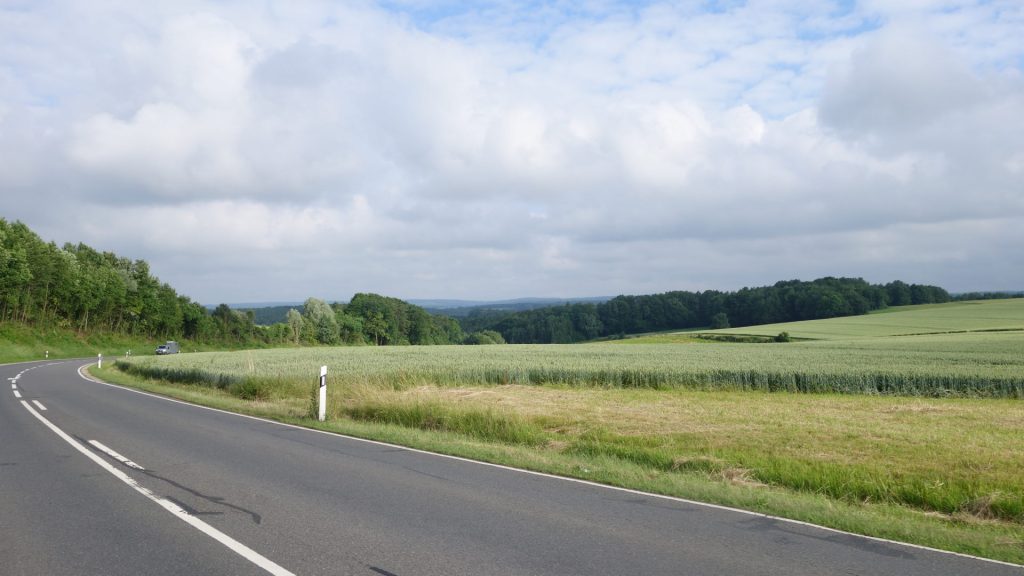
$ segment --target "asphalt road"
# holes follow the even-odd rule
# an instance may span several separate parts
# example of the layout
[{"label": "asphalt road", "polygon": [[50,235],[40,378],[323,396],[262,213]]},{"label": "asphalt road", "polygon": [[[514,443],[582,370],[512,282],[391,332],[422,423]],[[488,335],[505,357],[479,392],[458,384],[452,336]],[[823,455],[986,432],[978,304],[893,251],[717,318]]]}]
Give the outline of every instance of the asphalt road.
[{"label": "asphalt road", "polygon": [[348,574],[373,576],[452,575],[833,575],[1024,575],[1023,568],[850,535],[762,516],[522,472],[296,428],[205,409],[86,380],[77,373],[84,360],[0,366],[0,526],[0,575]]}]

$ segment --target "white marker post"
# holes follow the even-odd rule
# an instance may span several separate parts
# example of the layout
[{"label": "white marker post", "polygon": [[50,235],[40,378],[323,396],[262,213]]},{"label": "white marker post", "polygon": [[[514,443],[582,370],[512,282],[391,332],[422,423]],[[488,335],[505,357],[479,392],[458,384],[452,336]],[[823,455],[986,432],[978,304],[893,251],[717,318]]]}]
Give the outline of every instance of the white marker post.
[{"label": "white marker post", "polygon": [[48,359],[48,350],[46,350],[45,354],[45,358]]},{"label": "white marker post", "polygon": [[98,354],[98,366],[97,364],[98,369],[102,369],[102,353]]},{"label": "white marker post", "polygon": [[326,411],[326,384],[327,366],[322,366],[320,370],[319,391],[318,417],[320,421],[325,421]]}]

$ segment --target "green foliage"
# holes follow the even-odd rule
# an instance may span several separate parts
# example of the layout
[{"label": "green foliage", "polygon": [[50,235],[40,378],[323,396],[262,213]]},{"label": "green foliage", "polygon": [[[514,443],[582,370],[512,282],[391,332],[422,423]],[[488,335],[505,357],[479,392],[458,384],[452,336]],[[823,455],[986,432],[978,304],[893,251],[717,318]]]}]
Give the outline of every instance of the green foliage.
[{"label": "green foliage", "polygon": [[252,312],[247,312],[231,309],[227,304],[221,304],[214,309],[211,315],[214,325],[214,332],[222,339],[239,342],[250,342],[254,340],[259,329],[261,334],[267,334],[268,330],[264,327],[257,329]]},{"label": "green foliage", "polygon": [[314,298],[308,298],[304,305],[303,319],[309,324],[311,333],[316,342],[323,344],[336,344],[339,340],[339,329],[334,310],[324,301]]},{"label": "green foliage", "polygon": [[953,297],[953,301],[968,301],[979,300],[1002,299],[1024,298],[1024,292],[972,292],[966,293],[957,294]]},{"label": "green foliage", "polygon": [[479,311],[461,319],[464,330],[472,332],[488,329],[498,331],[510,343],[570,343],[612,337],[621,334],[636,334],[709,326],[713,329],[865,314],[886,307],[896,299],[899,303],[918,304],[947,302],[950,298],[944,289],[932,286],[912,285],[897,281],[887,285],[872,285],[860,279],[826,277],[809,282],[785,281],[759,288],[746,288],[730,293],[714,291],[694,292],[677,291],[645,296],[618,296],[606,302],[569,304],[512,313]]},{"label": "green foliage", "polygon": [[60,249],[53,243],[46,243],[21,222],[9,223],[0,217],[0,321],[13,321],[45,328],[72,328],[84,331],[98,330],[160,338],[198,338],[207,326],[201,320],[205,313],[201,306],[183,297],[151,275],[145,261],[133,261],[108,252],[101,253],[83,244],[66,244]]},{"label": "green foliage", "polygon": [[330,305],[311,297],[300,311],[288,309],[284,321],[267,326],[257,323],[254,310],[235,310],[223,303],[211,311],[179,294],[151,274],[148,263],[99,252],[83,244],[58,246],[44,242],[21,222],[9,223],[0,217],[0,320],[34,326],[37,330],[72,329],[85,333],[106,332],[161,341],[170,339],[221,344],[229,348],[239,345],[361,344],[368,341],[380,344],[444,344],[461,342],[463,335],[458,323],[448,318],[432,316],[422,309],[396,299],[369,294],[357,294],[350,306]]},{"label": "green foliage", "polygon": [[363,324],[364,333],[377,345],[385,344],[388,342],[389,326],[382,313],[378,311],[369,311],[364,319]]},{"label": "green foliage", "polygon": [[20,361],[39,360],[48,357],[52,359],[94,357],[101,352],[107,357],[122,356],[130,349],[135,353],[152,353],[154,347],[148,338],[104,332],[82,333],[72,329],[52,327],[43,329],[13,322],[0,322],[0,363]]},{"label": "green foliage", "polygon": [[358,420],[397,425],[425,430],[453,432],[484,440],[490,440],[504,443],[536,446],[544,443],[548,437],[540,426],[514,414],[491,410],[467,410],[436,402],[417,402],[408,404],[378,403],[369,402],[347,407],[344,412],[349,417]]},{"label": "green foliage", "polygon": [[463,342],[464,344],[473,345],[505,344],[505,341],[500,333],[492,330],[484,330],[482,331],[474,332],[466,336]]},{"label": "green foliage", "polygon": [[365,323],[363,319],[358,317],[348,315],[341,311],[337,311],[336,316],[339,327],[340,337],[341,341],[347,344],[362,344],[366,343],[365,330]]},{"label": "green foliage", "polygon": [[[779,341],[774,337],[745,334],[736,334],[715,332],[713,333],[688,333],[685,337],[689,339],[710,342],[737,343],[761,343],[774,342]],[[654,343],[655,340],[647,337],[633,338],[631,343]]]},{"label": "green foliage", "polygon": [[288,327],[287,336],[292,343],[297,345],[299,343],[302,332],[303,319],[301,313],[294,309],[289,309],[286,315],[286,323]]},{"label": "green foliage", "polygon": [[255,378],[246,378],[229,386],[228,392],[244,400],[268,400],[272,394],[273,386],[268,382],[264,380]]},{"label": "green foliage", "polygon": [[[320,387],[318,379],[310,387],[310,391],[306,411],[306,417],[315,420],[319,420],[319,391]],[[325,419],[329,416],[328,412],[325,408]]]},{"label": "green foliage", "polygon": [[254,321],[257,325],[268,326],[281,323],[287,323],[289,311],[295,309],[300,315],[302,312],[302,305],[295,306],[285,305],[280,306],[273,306],[259,307],[248,309],[243,309],[243,312],[253,311],[254,317]]},{"label": "green foliage", "polygon": [[343,313],[354,320],[349,324],[351,330],[360,326],[362,339],[377,345],[419,345],[454,344],[462,341],[463,335],[459,323],[450,318],[432,315],[422,308],[397,299],[373,294],[357,293],[343,309]]},{"label": "green foliage", "polygon": [[191,367],[170,367],[124,360],[118,360],[115,364],[117,368],[129,374],[151,379],[164,380],[177,383],[207,386],[218,389],[225,389],[240,384],[244,379],[243,375],[222,373]]}]

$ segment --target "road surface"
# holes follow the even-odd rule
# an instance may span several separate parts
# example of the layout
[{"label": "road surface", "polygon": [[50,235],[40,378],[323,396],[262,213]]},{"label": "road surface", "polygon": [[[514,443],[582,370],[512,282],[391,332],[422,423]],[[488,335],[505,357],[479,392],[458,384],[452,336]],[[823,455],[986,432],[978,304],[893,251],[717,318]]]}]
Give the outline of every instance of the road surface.
[{"label": "road surface", "polygon": [[9,575],[341,574],[374,576],[453,575],[883,575],[1024,575],[1023,568],[866,538],[767,517],[507,469],[397,447],[311,431],[202,408],[88,380],[79,375],[82,360],[0,365],[0,531],[0,574]]}]

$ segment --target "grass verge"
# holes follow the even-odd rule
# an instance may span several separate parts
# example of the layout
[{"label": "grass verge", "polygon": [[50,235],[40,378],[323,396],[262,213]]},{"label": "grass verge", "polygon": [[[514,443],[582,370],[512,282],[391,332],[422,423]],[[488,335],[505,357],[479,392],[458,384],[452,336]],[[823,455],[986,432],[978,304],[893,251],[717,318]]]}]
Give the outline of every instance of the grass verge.
[{"label": "grass verge", "polygon": [[[247,396],[236,381],[221,387],[143,379],[109,367],[92,372],[105,380],[209,406],[349,435],[531,470],[772,514],[852,532],[1024,564],[1024,531],[1019,474],[1024,458],[1018,436],[1024,422],[1020,401],[857,397],[746,392],[603,390],[526,386],[441,387],[426,385],[397,389],[366,384],[332,388],[328,423],[309,419],[311,387],[305,394],[264,383],[254,384],[261,394]],[[969,441],[963,438],[965,426],[973,430]]]},{"label": "grass verge", "polygon": [[105,357],[122,356],[129,350],[152,354],[155,345],[145,339],[97,332],[84,335],[71,330],[59,328],[38,328],[12,322],[0,322],[0,363],[40,360],[46,359],[94,357],[101,352]]},{"label": "grass verge", "polygon": [[[133,355],[153,356],[156,346],[165,341],[157,338],[99,331],[81,332],[68,328],[52,327],[45,328],[7,321],[0,323],[0,363],[9,363],[50,359],[95,357],[102,353],[105,359],[122,357],[130,350]],[[253,344],[209,342],[205,343],[180,340],[181,350],[190,352],[238,349],[244,347],[251,348]]]}]

